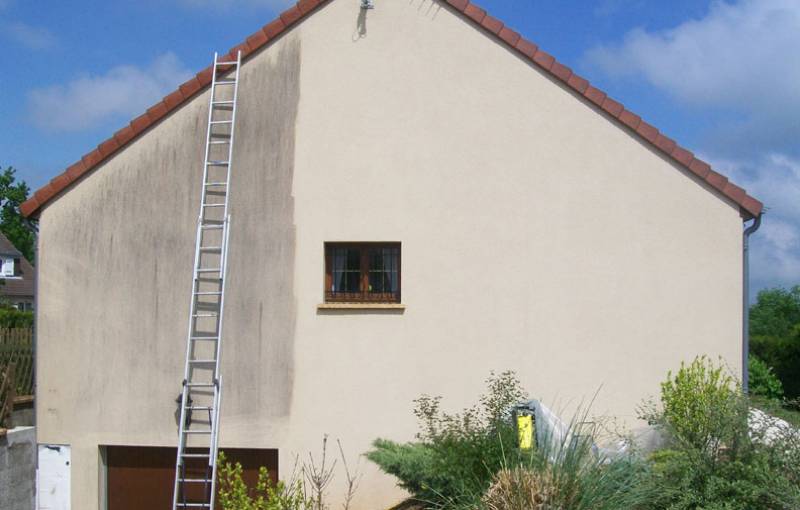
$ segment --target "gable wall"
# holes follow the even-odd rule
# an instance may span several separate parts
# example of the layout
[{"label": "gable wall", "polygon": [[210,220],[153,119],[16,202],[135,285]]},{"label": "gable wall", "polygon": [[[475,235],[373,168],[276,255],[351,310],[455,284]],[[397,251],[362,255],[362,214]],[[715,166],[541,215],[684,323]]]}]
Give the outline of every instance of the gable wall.
[{"label": "gable wall", "polygon": [[[444,395],[456,410],[474,400],[489,370],[515,369],[535,396],[568,405],[601,389],[594,409],[633,423],[635,403],[653,393],[667,370],[700,353],[723,356],[736,371],[740,354],[741,220],[737,211],[595,110],[447,10],[428,0],[381,0],[364,18],[355,1],[339,0],[328,5],[243,66],[231,202],[232,224],[224,354],[223,446],[280,448],[283,474],[290,472],[294,455],[317,447],[324,432],[340,438],[353,458],[376,436],[410,440],[416,430],[409,403],[422,392]],[[73,444],[73,508],[94,508],[97,488],[97,444],[172,445],[175,441],[174,400],[180,390],[207,101],[204,92],[42,211],[39,314],[39,442]],[[404,313],[321,312],[324,241],[402,241]],[[393,482],[368,466],[359,499],[365,509],[384,505]]]}]

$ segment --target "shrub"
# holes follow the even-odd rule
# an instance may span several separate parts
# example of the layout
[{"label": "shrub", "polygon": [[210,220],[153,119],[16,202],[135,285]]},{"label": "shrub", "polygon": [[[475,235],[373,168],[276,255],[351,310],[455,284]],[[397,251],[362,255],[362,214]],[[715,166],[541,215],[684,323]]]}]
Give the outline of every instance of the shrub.
[{"label": "shrub", "polygon": [[798,447],[796,435],[787,431],[768,440],[764,437],[766,429],[754,430],[750,421],[750,403],[737,387],[734,380],[703,356],[688,366],[683,365],[675,376],[670,375],[662,385],[661,409],[652,409],[644,415],[649,422],[661,428],[669,441],[669,448],[652,453],[650,476],[642,488],[652,497],[646,508],[677,510],[688,509],[729,510],[768,510],[798,508],[800,501],[797,472]]},{"label": "shrub", "polygon": [[0,306],[0,328],[29,328],[33,326],[34,318],[33,312],[29,311],[22,311],[10,306]]},{"label": "shrub", "polygon": [[748,359],[749,379],[749,391],[750,395],[764,397],[768,399],[780,400],[784,397],[784,393],[782,383],[774,373],[771,367],[756,356],[752,355]]},{"label": "shrub", "polygon": [[800,286],[795,286],[790,289],[775,288],[762,290],[758,294],[757,301],[750,309],[751,353],[756,355],[774,369],[775,375],[781,380],[786,396],[790,398],[800,397]]},{"label": "shrub", "polygon": [[747,412],[738,396],[738,388],[734,379],[726,374],[722,366],[715,366],[706,356],[696,358],[688,367],[683,363],[675,375],[669,372],[666,380],[661,385],[661,410],[652,404],[643,406],[639,416],[650,424],[664,428],[674,440],[702,451],[715,451],[727,440],[731,440],[732,427],[743,422],[746,428]]},{"label": "shrub", "polygon": [[383,439],[376,440],[367,456],[384,471],[397,477],[400,486],[412,493],[415,499],[429,507],[501,510],[532,509],[541,504],[542,508],[608,510],[633,507],[645,498],[634,490],[643,473],[643,463],[630,458],[612,461],[595,454],[593,440],[600,427],[589,422],[586,412],[577,412],[564,436],[545,436],[538,447],[525,452],[516,447],[517,437],[510,413],[511,408],[526,398],[518,380],[511,372],[488,378],[488,389],[478,405],[453,416],[440,411],[441,399],[424,396],[416,400],[415,413],[422,423],[417,442],[401,444]]},{"label": "shrub", "polygon": [[542,510],[553,508],[554,499],[554,482],[550,471],[536,471],[518,467],[513,469],[504,469],[495,475],[493,483],[482,499],[483,505],[489,510]]},{"label": "shrub", "polygon": [[486,491],[494,474],[507,465],[516,465],[519,461],[519,453],[513,447],[516,441],[516,431],[510,420],[510,409],[527,397],[519,381],[510,371],[498,375],[492,374],[487,380],[487,391],[478,404],[457,414],[448,414],[441,411],[441,398],[424,395],[415,400],[415,414],[420,422],[419,442],[400,444],[384,439],[378,439],[373,444],[373,450],[367,453],[367,458],[378,465],[382,470],[398,478],[400,486],[411,492],[418,501],[435,506],[450,505],[466,500],[473,501]]},{"label": "shrub", "polygon": [[800,397],[800,323],[785,336],[752,336],[751,341],[751,353],[773,368],[775,375],[780,379],[786,396],[790,398]]},{"label": "shrub", "polygon": [[220,453],[218,461],[218,502],[221,510],[309,510],[313,507],[311,501],[306,499],[302,484],[299,480],[287,483],[280,481],[274,485],[265,466],[260,468],[256,487],[250,489],[242,479],[242,465],[237,462],[233,464],[227,462],[224,453]]}]

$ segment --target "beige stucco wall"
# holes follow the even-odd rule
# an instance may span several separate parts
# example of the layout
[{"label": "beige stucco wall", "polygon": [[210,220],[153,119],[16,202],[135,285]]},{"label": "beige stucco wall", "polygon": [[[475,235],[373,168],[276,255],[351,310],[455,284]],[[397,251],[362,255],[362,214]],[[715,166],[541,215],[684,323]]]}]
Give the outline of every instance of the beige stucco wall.
[{"label": "beige stucco wall", "polygon": [[[447,9],[427,0],[382,0],[363,20],[356,0],[335,0],[243,66],[231,202],[232,226],[223,364],[222,446],[280,448],[282,474],[289,474],[296,454],[318,449],[324,432],[341,439],[352,463],[376,436],[411,440],[416,429],[410,402],[422,392],[444,395],[454,411],[475,400],[490,370],[514,369],[533,395],[566,407],[599,391],[594,410],[633,425],[636,403],[656,391],[667,370],[701,353],[722,356],[737,373],[741,335],[741,218],[736,210],[611,121]],[[177,438],[174,400],[180,390],[208,96],[204,92],[44,209],[41,217],[38,319],[38,441],[72,444],[72,508],[97,509],[99,444],[175,445]],[[404,312],[321,312],[324,241],[401,241]],[[384,508],[401,496],[392,481],[362,459],[363,480],[357,508]],[[341,476],[331,491],[341,491]]]}]

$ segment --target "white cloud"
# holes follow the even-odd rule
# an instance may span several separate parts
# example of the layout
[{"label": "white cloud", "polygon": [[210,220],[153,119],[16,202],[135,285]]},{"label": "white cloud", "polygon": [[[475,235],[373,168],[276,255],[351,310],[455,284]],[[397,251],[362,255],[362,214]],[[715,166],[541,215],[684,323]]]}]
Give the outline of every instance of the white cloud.
[{"label": "white cloud", "polygon": [[76,78],[65,85],[58,85],[32,90],[28,95],[28,108],[32,121],[36,126],[49,131],[77,131],[92,128],[117,117],[130,118],[141,113],[192,75],[173,53],[167,53],[158,57],[146,68],[129,65],[118,66],[99,76],[87,75]]},{"label": "white cloud", "polygon": [[781,154],[772,154],[747,163],[709,158],[710,162],[733,180],[746,188],[750,194],[764,202],[766,212],[760,229],[751,239],[751,272],[754,290],[759,288],[775,286],[790,286],[800,283],[800,160]]},{"label": "white cloud", "polygon": [[[12,40],[26,47],[37,50],[51,48],[58,42],[56,38],[47,28],[33,26],[22,22],[10,22],[2,25],[2,33]],[[0,10],[4,7],[0,0]]]},{"label": "white cloud", "polygon": [[678,102],[690,106],[698,117],[708,115],[720,122],[705,133],[707,159],[715,167],[764,203],[766,212],[761,228],[751,239],[751,275],[754,290],[768,286],[791,286],[800,282],[800,125],[800,0],[740,0],[729,2],[715,0],[703,18],[686,21],[670,29],[654,31],[639,28],[627,33],[620,43],[595,47],[584,56],[585,62],[613,78],[646,81]]},{"label": "white cloud", "polygon": [[800,55],[800,0],[742,0],[736,3],[714,2],[706,16],[701,19],[687,21],[669,30],[649,31],[640,28],[629,32],[621,43],[597,47],[586,53],[585,62],[613,77],[641,77],[681,101],[694,106],[714,107],[739,113],[746,119],[739,125],[732,126],[726,138],[743,140],[766,131],[774,134],[758,138],[758,142],[774,149],[793,142],[800,134]]}]

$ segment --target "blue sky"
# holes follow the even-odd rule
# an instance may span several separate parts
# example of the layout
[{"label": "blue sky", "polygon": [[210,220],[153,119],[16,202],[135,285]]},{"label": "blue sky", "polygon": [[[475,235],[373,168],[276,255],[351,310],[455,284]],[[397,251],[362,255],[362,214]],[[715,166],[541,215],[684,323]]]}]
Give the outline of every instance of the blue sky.
[{"label": "blue sky", "polygon": [[[710,161],[716,168],[765,202],[768,209],[762,229],[753,238],[753,278],[755,288],[800,284],[800,0],[671,0],[483,0],[478,3],[678,141]],[[4,50],[0,58],[5,72],[0,80],[0,165],[17,167],[19,176],[36,189],[208,63],[214,50],[225,51],[274,17],[289,3],[282,0],[35,0],[0,0],[0,42]],[[401,0],[426,3],[432,0]]]}]

